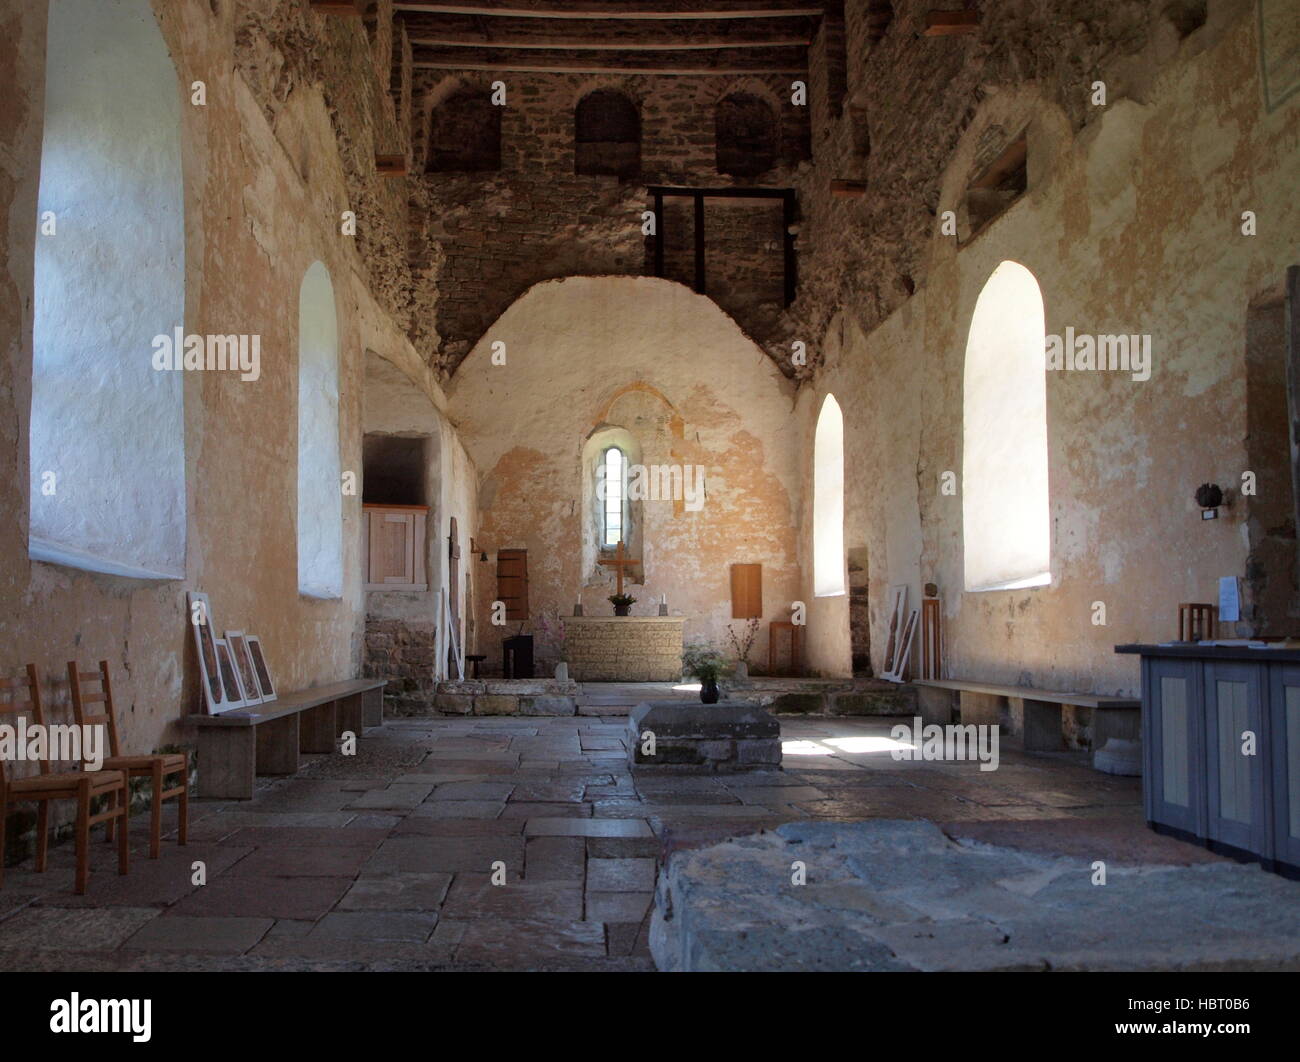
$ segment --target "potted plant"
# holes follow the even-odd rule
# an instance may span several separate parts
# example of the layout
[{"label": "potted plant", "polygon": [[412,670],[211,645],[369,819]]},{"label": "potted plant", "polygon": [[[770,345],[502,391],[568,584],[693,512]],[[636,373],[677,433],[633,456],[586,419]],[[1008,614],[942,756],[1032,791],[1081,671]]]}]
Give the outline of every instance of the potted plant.
[{"label": "potted plant", "polygon": [[686,647],[683,653],[683,666],[684,674],[698,679],[701,684],[700,698],[703,703],[710,704],[716,703],[719,699],[718,679],[725,672],[726,666],[722,655],[709,646],[694,645]]},{"label": "potted plant", "polygon": [[631,605],[636,602],[636,598],[627,594],[616,594],[608,596],[608,599],[614,606],[616,616],[629,616]]}]

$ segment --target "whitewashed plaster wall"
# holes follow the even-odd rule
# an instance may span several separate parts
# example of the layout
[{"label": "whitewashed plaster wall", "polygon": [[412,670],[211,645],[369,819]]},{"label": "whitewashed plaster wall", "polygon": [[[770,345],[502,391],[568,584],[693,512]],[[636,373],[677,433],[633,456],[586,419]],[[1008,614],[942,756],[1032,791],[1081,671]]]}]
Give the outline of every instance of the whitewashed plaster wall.
[{"label": "whitewashed plaster wall", "polygon": [[[688,616],[685,639],[727,647],[726,628],[731,621],[729,567],[733,563],[762,563],[765,620],[787,619],[799,584],[793,522],[800,490],[793,389],[771,362],[711,300],[669,280],[626,277],[574,277],[536,284],[493,324],[458,370],[448,388],[451,415],[480,474],[480,544],[492,557],[499,548],[527,548],[532,615],[549,606],[568,616],[580,591],[588,614],[606,614],[614,580],[611,572],[588,583],[583,574],[583,447],[590,434],[607,426],[619,426],[637,435],[644,464],[703,465],[708,495],[701,511],[690,512],[670,501],[643,503],[643,581],[626,588],[637,599],[632,615],[655,615],[661,595],[666,593],[671,613]],[[478,579],[478,616],[488,618],[495,588],[495,572]],[[500,629],[480,622],[480,647],[495,666]],[[505,342],[506,364],[492,365],[493,343]],[[751,660],[765,658],[766,623]]]},{"label": "whitewashed plaster wall", "polygon": [[[1239,488],[1246,467],[1246,308],[1263,293],[1278,290],[1287,267],[1299,263],[1300,95],[1267,114],[1261,100],[1255,19],[1245,14],[1229,24],[1195,32],[1141,103],[1118,98],[1077,135],[1029,90],[994,93],[977,115],[950,166],[940,209],[959,209],[976,141],[992,123],[1011,130],[1029,120],[1029,191],[966,247],[936,233],[925,285],[881,326],[865,336],[845,317],[825,337],[826,366],[798,401],[804,436],[810,446],[821,395],[833,391],[844,408],[848,441],[846,545],[869,548],[873,664],[882,664],[889,585],[907,583],[914,603],[929,580],[940,587],[949,675],[1132,694],[1139,687],[1136,662],[1113,653],[1115,644],[1174,638],[1179,601],[1215,601],[1219,576],[1243,575],[1248,541],[1241,498],[1216,521],[1200,521],[1193,491],[1205,480]],[[962,473],[963,357],[976,299],[998,263],[1010,259],[1032,270],[1044,294],[1047,332],[1151,334],[1154,368],[1146,383],[1117,372],[1049,372],[1047,381],[1052,583],[1039,589],[963,593],[961,497],[940,494],[942,472]],[[848,667],[847,611],[827,606],[809,617],[815,666],[843,673]],[[1244,210],[1257,213],[1258,235],[1242,235]],[[1106,625],[1093,625],[1095,602],[1105,603]],[[1277,479],[1260,491],[1290,490]],[[806,523],[801,555],[810,556]]]},{"label": "whitewashed plaster wall", "polygon": [[427,592],[392,591],[368,592],[365,607],[371,616],[408,620],[431,629],[437,623],[438,592],[446,590],[449,576],[448,535],[451,517],[457,520],[461,551],[461,571],[477,571],[477,557],[470,557],[469,545],[476,525],[476,474],[453,427],[430,396],[393,363],[373,352],[367,358],[364,406],[364,432],[426,438],[426,461],[425,494],[429,510],[424,547],[429,588]]},{"label": "whitewashed plaster wall", "polygon": [[[179,110],[184,199],[184,321],[186,332],[261,335],[261,376],[252,382],[222,373],[184,373],[185,549],[180,578],[156,582],[106,575],[30,560],[28,553],[34,272],[46,70],[46,1],[0,0],[0,70],[5,81],[0,122],[0,212],[6,238],[0,244],[0,450],[10,457],[0,478],[0,636],[6,645],[5,674],[31,659],[41,671],[55,719],[69,712],[60,678],[68,659],[111,662],[124,748],[145,751],[193,737],[175,723],[198,704],[198,666],[186,617],[186,591],[208,591],[218,629],[237,628],[260,634],[278,683],[285,690],[344,679],[361,673],[364,622],[360,546],[360,495],[342,498],[343,581],[341,599],[317,599],[299,595],[296,557],[298,348],[297,306],[301,281],[312,262],[323,262],[332,279],[338,319],[340,468],[361,472],[363,352],[382,350],[436,402],[444,401],[402,330],[376,301],[354,238],[340,234],[339,215],[349,202],[335,134],[317,88],[296,88],[286,107],[282,142],[232,61],[235,4],[194,0],[156,0],[152,7],[173,65],[171,88]],[[161,249],[139,238],[133,273]],[[190,85],[200,78],[206,83],[207,106],[191,105]],[[358,141],[353,147],[364,154],[375,146]]]},{"label": "whitewashed plaster wall", "polygon": [[183,380],[179,373],[152,368],[153,339],[184,324],[185,297],[181,106],[175,70],[148,0],[56,0],[51,4],[39,201],[43,229],[35,243],[34,375],[30,440],[30,548],[34,557],[122,575],[178,578],[184,573],[186,534]]}]

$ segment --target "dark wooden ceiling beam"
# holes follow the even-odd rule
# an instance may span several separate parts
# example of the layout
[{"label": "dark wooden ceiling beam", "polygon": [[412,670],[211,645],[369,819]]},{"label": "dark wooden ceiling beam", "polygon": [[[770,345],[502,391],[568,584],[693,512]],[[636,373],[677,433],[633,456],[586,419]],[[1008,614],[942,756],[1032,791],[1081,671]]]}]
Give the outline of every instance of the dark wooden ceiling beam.
[{"label": "dark wooden ceiling beam", "polygon": [[755,7],[752,2],[743,8],[712,8],[708,10],[627,9],[617,5],[599,7],[587,6],[581,9],[529,7],[510,7],[482,4],[462,4],[401,0],[393,5],[396,12],[402,13],[543,19],[588,20],[683,21],[780,18],[801,17],[821,17],[823,5]]},{"label": "dark wooden ceiling beam", "polygon": [[524,40],[519,38],[497,39],[446,34],[410,36],[412,46],[447,48],[460,47],[498,49],[594,51],[650,51],[709,50],[755,48],[806,47],[812,43],[808,37],[781,37],[736,39],[726,38],[703,40],[650,40],[622,41],[615,39],[540,39]]},{"label": "dark wooden ceiling beam", "polygon": [[978,10],[964,10],[932,11],[927,14],[924,35],[930,37],[974,34],[979,31],[980,17]]},{"label": "dark wooden ceiling beam", "polygon": [[668,76],[762,75],[767,74],[802,75],[807,73],[807,65],[797,66],[753,65],[696,67],[678,66],[640,67],[623,64],[611,65],[568,63],[519,63],[508,61],[480,63],[449,61],[433,61],[416,59],[412,64],[413,69],[477,72],[498,72],[572,74],[610,74]]}]

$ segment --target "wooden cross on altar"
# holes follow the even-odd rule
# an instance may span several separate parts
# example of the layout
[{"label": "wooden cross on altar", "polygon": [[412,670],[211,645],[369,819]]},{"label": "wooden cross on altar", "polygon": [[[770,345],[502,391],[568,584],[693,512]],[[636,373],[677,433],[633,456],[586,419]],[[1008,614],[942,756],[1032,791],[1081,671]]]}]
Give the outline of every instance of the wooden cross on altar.
[{"label": "wooden cross on altar", "polygon": [[616,595],[623,596],[623,589],[624,569],[634,567],[640,563],[639,559],[626,558],[624,552],[624,544],[620,539],[613,559],[599,559],[600,564],[616,568],[617,584]]}]

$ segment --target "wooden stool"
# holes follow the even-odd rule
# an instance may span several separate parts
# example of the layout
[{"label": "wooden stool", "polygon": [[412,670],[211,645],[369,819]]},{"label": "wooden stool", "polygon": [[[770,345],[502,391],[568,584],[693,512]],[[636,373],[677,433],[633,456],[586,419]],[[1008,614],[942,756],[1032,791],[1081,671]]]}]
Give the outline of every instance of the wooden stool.
[{"label": "wooden stool", "polygon": [[1203,640],[1211,640],[1215,637],[1216,623],[1216,606],[1206,603],[1181,603],[1179,607],[1178,630],[1178,641],[1193,642]]},{"label": "wooden stool", "polygon": [[480,679],[480,663],[486,659],[486,655],[467,655],[465,658],[468,663],[472,663],[472,679]]}]

